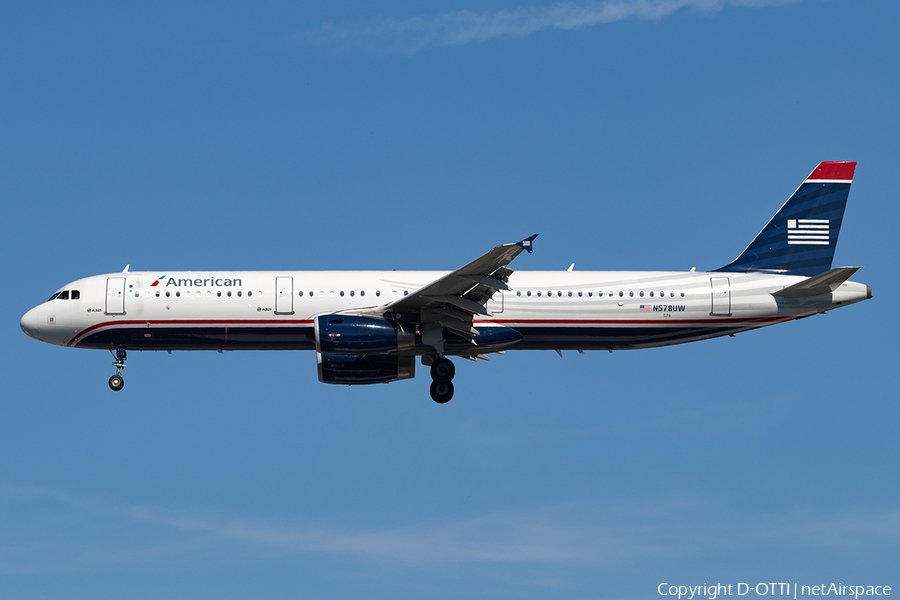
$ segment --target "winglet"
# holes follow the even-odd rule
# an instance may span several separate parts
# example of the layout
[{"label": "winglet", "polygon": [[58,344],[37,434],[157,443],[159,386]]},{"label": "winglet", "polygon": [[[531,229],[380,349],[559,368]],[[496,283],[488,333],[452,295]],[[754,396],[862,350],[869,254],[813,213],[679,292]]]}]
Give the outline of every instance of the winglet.
[{"label": "winglet", "polygon": [[515,244],[521,247],[530,253],[533,253],[533,243],[534,239],[540,234],[535,234],[531,236],[520,241]]}]

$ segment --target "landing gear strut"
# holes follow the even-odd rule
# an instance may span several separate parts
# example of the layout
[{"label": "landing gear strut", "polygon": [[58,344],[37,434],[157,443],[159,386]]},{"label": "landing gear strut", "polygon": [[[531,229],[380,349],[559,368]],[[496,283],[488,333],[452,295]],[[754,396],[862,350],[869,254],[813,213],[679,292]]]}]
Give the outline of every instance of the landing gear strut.
[{"label": "landing gear strut", "polygon": [[110,352],[116,360],[112,365],[116,368],[116,374],[109,378],[109,387],[114,391],[120,391],[124,386],[124,380],[121,374],[123,370],[126,366],[125,362],[126,358],[126,349],[123,347],[117,347],[114,354],[110,348]]},{"label": "landing gear strut", "polygon": [[444,357],[440,357],[434,361],[431,367],[431,374],[433,381],[430,388],[430,393],[433,400],[441,405],[448,402],[452,399],[454,392],[454,387],[452,381],[455,374],[455,367],[451,360]]}]

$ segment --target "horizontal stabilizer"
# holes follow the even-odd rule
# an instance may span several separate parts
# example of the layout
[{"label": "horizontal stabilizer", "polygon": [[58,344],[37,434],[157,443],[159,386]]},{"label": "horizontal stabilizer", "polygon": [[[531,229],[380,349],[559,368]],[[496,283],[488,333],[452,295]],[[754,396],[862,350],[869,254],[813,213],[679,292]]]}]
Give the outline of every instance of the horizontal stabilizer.
[{"label": "horizontal stabilizer", "polygon": [[838,267],[807,279],[801,282],[772,293],[773,296],[788,298],[799,298],[810,297],[830,293],[837,289],[840,285],[849,279],[849,278],[862,267]]}]

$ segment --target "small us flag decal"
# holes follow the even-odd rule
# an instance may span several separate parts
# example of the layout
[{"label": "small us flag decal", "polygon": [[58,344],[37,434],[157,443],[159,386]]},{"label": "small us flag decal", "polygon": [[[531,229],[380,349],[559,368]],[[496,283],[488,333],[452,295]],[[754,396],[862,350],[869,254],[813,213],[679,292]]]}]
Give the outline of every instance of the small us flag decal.
[{"label": "small us flag decal", "polygon": [[829,245],[829,220],[825,219],[787,219],[787,236],[789,245]]}]

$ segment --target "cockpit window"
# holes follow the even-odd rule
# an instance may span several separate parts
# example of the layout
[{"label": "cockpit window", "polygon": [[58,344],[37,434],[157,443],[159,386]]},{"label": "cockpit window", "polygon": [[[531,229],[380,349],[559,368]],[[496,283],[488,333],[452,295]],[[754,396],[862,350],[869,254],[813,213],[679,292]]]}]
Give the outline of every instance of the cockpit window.
[{"label": "cockpit window", "polygon": [[76,290],[68,291],[70,290],[64,290],[54,294],[47,300],[48,302],[57,299],[64,300],[71,299],[76,300],[80,299],[80,291]]}]

